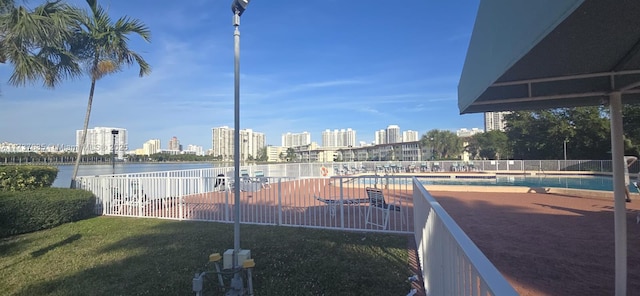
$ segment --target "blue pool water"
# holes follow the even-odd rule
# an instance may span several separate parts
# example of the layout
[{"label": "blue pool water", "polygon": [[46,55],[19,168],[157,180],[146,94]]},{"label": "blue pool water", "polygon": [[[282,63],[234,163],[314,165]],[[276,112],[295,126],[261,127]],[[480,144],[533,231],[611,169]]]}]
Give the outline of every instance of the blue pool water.
[{"label": "blue pool water", "polygon": [[[421,182],[426,185],[444,185],[477,186],[511,186],[534,187],[545,187],[564,188],[594,190],[613,191],[613,182],[612,177],[604,176],[547,176],[498,176],[468,177],[464,177],[452,179],[448,178],[418,177]],[[388,182],[392,184],[397,184],[404,183],[409,184],[411,181],[405,178],[395,178],[391,177]],[[373,179],[361,179],[366,184],[372,184],[377,181]],[[630,185],[630,192],[634,193],[639,191],[632,185]],[[383,177],[376,182],[385,182]]]},{"label": "blue pool water", "polygon": [[[435,185],[461,185],[484,186],[511,186],[534,187],[544,187],[565,188],[595,190],[613,191],[613,181],[611,177],[603,176],[582,177],[560,176],[496,176],[496,178],[486,179],[420,179],[422,183],[426,185],[430,184]],[[637,189],[631,184],[630,189],[631,192],[637,192]]]}]

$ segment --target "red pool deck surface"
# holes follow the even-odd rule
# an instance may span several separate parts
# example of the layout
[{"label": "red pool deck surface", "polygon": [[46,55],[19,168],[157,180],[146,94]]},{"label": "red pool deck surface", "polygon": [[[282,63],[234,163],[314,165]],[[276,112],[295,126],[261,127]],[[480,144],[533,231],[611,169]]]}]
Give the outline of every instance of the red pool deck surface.
[{"label": "red pool deck surface", "polygon": [[[542,193],[508,193],[438,192],[433,190],[432,194],[471,239],[514,287],[520,295],[613,295],[615,290],[614,203],[607,199],[594,199]],[[627,295],[640,295],[640,225],[635,222],[640,209],[640,200],[635,199],[630,203],[626,203],[627,211],[628,272]]]}]

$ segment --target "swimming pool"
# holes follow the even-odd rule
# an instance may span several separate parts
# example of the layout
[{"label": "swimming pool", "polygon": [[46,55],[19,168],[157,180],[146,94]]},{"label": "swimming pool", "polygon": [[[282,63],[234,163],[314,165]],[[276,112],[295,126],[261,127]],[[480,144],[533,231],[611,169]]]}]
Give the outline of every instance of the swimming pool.
[{"label": "swimming pool", "polygon": [[[461,185],[484,186],[511,186],[534,187],[544,187],[565,188],[595,190],[613,191],[613,181],[611,177],[603,176],[582,177],[560,176],[496,176],[496,179],[467,179],[463,178],[455,179],[420,179],[421,183],[428,185]],[[630,187],[631,192],[637,192],[635,189]]]},{"label": "swimming pool", "polygon": [[[468,178],[464,176],[460,176],[457,178],[445,178],[423,177],[417,176],[421,183],[425,185],[449,185],[472,186],[510,186],[533,187],[543,187],[564,188],[594,190],[609,191],[613,191],[613,182],[612,177],[604,176],[553,176],[547,175],[543,176],[539,175],[535,176],[502,176],[493,176],[480,178],[476,177]],[[391,184],[399,184],[410,183],[410,180],[405,178],[396,178],[392,177],[385,181],[385,177],[379,177],[378,183],[387,182]],[[360,181],[366,184],[374,184],[375,181],[371,179],[364,179]],[[630,192],[634,193],[639,191],[632,185],[630,185]]]}]

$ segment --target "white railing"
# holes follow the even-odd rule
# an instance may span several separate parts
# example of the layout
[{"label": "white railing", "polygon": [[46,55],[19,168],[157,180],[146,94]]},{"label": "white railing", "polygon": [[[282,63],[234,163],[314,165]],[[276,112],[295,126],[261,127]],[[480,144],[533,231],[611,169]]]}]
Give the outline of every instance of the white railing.
[{"label": "white railing", "polygon": [[[240,184],[241,192],[241,223],[297,226],[321,228],[391,232],[400,233],[412,233],[412,208],[411,181],[410,177],[378,176],[366,176],[356,177],[339,176],[328,178],[312,178],[298,179],[282,177],[255,177],[243,178]],[[231,178],[217,175],[223,172],[218,169],[172,172],[81,177],[78,183],[80,188],[92,191],[96,197],[98,214],[109,215],[186,220],[233,222],[235,202]],[[369,187],[382,189],[386,204],[397,206],[398,210],[386,211],[375,207],[370,203],[365,190]]]},{"label": "white railing", "polygon": [[[490,160],[454,161],[448,160],[446,161],[377,161],[318,163],[303,163],[269,164],[242,166],[240,170],[247,171],[250,175],[254,175],[256,171],[262,171],[266,176],[273,177],[308,178],[323,177],[322,168],[327,168],[328,176],[333,176],[361,174],[392,174],[419,172],[446,172],[467,171],[514,172],[518,173],[525,172],[533,172],[540,173],[558,171],[611,172],[611,160]],[[154,172],[122,174],[115,176],[142,177],[214,177],[221,173],[227,176],[232,176],[234,172],[233,167],[219,167],[215,168]],[[630,167],[630,172],[637,172],[640,168],[640,163],[636,162]]]},{"label": "white railing", "polygon": [[413,178],[414,228],[414,234],[424,282],[425,290],[428,295],[519,295],[493,265],[432,196],[427,191],[417,178]]}]

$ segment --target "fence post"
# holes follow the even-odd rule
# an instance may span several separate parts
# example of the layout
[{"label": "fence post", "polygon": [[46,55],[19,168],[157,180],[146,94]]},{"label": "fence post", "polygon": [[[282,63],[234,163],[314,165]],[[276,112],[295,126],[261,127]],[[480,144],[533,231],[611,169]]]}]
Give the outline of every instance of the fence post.
[{"label": "fence post", "polygon": [[344,229],[344,206],[343,202],[344,198],[343,193],[343,182],[342,177],[339,177],[340,187],[340,213],[341,219],[340,217],[341,223],[341,228]]},{"label": "fence post", "polygon": [[178,180],[178,193],[179,199],[178,197],[179,203],[179,220],[183,220],[184,218],[184,213],[183,202],[184,204],[183,195],[183,190],[182,192],[183,186],[183,179],[180,177]]},{"label": "fence post", "polygon": [[282,225],[282,202],[281,180],[283,178],[278,178],[278,185],[277,189],[278,201],[278,225]]},{"label": "fence post", "polygon": [[225,184],[225,208],[224,217],[225,221],[229,222],[230,221],[229,214],[229,190],[231,187],[229,186],[230,184],[228,179],[226,179]]}]

